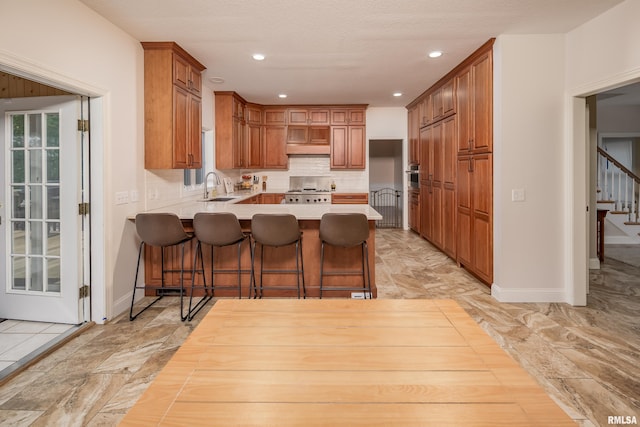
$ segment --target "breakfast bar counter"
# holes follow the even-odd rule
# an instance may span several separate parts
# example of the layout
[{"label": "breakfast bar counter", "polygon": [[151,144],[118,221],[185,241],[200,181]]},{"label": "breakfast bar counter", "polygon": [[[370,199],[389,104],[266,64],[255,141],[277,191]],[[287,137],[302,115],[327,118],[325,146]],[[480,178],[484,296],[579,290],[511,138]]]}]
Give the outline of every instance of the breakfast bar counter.
[{"label": "breakfast bar counter", "polygon": [[[292,214],[297,218],[302,232],[302,242],[306,297],[318,297],[320,280],[320,257],[321,243],[319,237],[319,226],[322,215],[326,213],[362,213],[368,218],[370,234],[367,240],[372,294],[376,298],[375,273],[375,221],[382,219],[381,215],[368,205],[356,204],[352,205],[346,204],[339,205],[329,204],[308,205],[298,204],[244,204],[238,203],[247,197],[238,197],[226,202],[208,202],[192,201],[148,211],[149,212],[168,212],[176,214],[182,221],[185,230],[192,231],[192,221],[195,214],[201,212],[230,212],[237,216],[244,231],[249,232],[251,228],[251,219],[255,213],[268,214]],[[346,248],[335,248],[328,246],[325,250],[325,271],[355,270],[361,268],[361,254],[360,247]],[[265,248],[265,258],[273,268],[283,270],[295,268],[295,245],[281,248]],[[159,248],[146,246],[145,253],[145,284],[155,286],[161,285],[161,253]],[[215,249],[214,264],[217,269],[230,269],[237,268],[237,252],[235,246]],[[242,275],[242,297],[248,297],[250,293],[250,274],[251,260],[249,243],[242,246],[242,269],[246,271]],[[353,288],[362,285],[361,277],[353,275],[325,276],[325,286]],[[191,286],[196,240],[194,239],[185,245],[184,271],[184,282],[186,288]],[[180,270],[181,252],[179,247],[165,248],[165,269]],[[289,287],[296,278],[292,275],[283,275],[273,274],[265,277],[265,285],[274,286],[279,283]],[[177,293],[180,282],[179,272],[165,273],[165,286],[175,288]],[[231,273],[219,273],[214,277],[220,286],[229,285],[236,281],[236,275]],[[296,297],[296,291],[273,289],[265,292],[263,297]],[[211,247],[204,246],[205,273],[209,279],[211,272]],[[322,297],[351,297],[351,290],[325,292]],[[220,289],[215,291],[215,296],[230,297],[237,296],[237,291]],[[151,296],[156,295],[156,289],[147,289],[146,295]],[[199,273],[196,277],[196,285],[202,285],[202,279]]]}]

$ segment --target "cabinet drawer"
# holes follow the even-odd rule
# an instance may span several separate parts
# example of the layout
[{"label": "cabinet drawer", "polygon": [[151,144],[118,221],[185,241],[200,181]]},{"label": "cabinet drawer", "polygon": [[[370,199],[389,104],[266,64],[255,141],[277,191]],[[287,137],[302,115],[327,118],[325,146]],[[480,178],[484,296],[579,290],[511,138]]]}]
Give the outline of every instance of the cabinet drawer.
[{"label": "cabinet drawer", "polygon": [[332,204],[368,204],[368,193],[341,193],[339,194],[332,194]]}]

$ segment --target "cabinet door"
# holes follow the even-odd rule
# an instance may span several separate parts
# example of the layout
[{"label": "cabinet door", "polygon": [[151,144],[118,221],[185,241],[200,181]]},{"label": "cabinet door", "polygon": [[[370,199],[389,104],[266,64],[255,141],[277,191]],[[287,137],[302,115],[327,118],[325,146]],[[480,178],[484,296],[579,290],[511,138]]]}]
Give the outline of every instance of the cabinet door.
[{"label": "cabinet door", "polygon": [[418,106],[414,106],[408,113],[408,125],[409,147],[409,164],[414,165],[420,164],[420,153],[419,134],[420,130],[419,121],[419,111]]},{"label": "cabinet door", "polygon": [[472,214],[473,270],[481,279],[490,284],[493,278],[492,274],[493,260],[492,217],[492,154],[484,154],[474,155],[472,159]]},{"label": "cabinet door", "polygon": [[472,148],[472,127],[473,125],[471,87],[471,68],[467,68],[456,77],[457,85],[456,97],[457,99],[457,122],[458,134],[457,138],[458,142],[457,152],[467,154],[471,152]]},{"label": "cabinet door", "polygon": [[288,125],[307,125],[309,117],[308,116],[308,111],[305,109],[288,109]]},{"label": "cabinet door", "polygon": [[264,167],[271,169],[286,169],[288,165],[288,157],[286,154],[286,126],[265,126],[264,131]]},{"label": "cabinet door", "polygon": [[432,137],[430,145],[432,171],[431,176],[431,184],[428,199],[428,203],[430,207],[432,219],[431,242],[439,248],[443,248],[443,213],[444,179],[444,151],[442,133],[442,121],[433,125]]},{"label": "cabinet door", "polygon": [[432,122],[433,114],[432,94],[428,94],[419,104],[420,118],[420,127],[424,127]]},{"label": "cabinet door", "polygon": [[189,83],[191,93],[199,97],[201,96],[201,92],[202,82],[201,72],[191,67],[189,69],[190,82]]},{"label": "cabinet door", "polygon": [[266,109],[264,112],[264,125],[286,125],[287,114],[287,110],[283,109]]},{"label": "cabinet door", "polygon": [[442,125],[442,137],[444,153],[444,164],[443,203],[443,251],[455,260],[456,242],[457,237],[456,232],[456,175],[457,166],[456,125],[456,116],[451,116],[443,120]]},{"label": "cabinet door", "polygon": [[365,169],[366,161],[365,126],[349,126],[348,129],[349,146],[348,157],[348,167],[351,169]]},{"label": "cabinet door", "polygon": [[455,79],[451,79],[442,86],[441,93],[442,105],[443,111],[443,115],[446,116],[455,113],[456,108],[455,97]]},{"label": "cabinet door", "polygon": [[473,148],[475,152],[492,152],[492,67],[491,54],[487,53],[472,65],[473,109]]},{"label": "cabinet door", "polygon": [[183,89],[188,90],[190,89],[189,85],[190,79],[190,67],[187,61],[177,54],[173,54],[173,84],[177,85]]},{"label": "cabinet door", "polygon": [[263,168],[262,138],[262,127],[259,125],[247,124],[247,167],[252,168]]},{"label": "cabinet door", "polygon": [[442,96],[442,90],[441,88],[434,91],[431,96],[432,98],[432,118],[434,121],[439,119],[443,117],[444,113],[443,109]]},{"label": "cabinet door", "polygon": [[189,127],[189,119],[190,97],[187,91],[179,87],[174,85],[174,103],[173,126],[173,167],[185,169],[189,167]]},{"label": "cabinet door", "polygon": [[330,125],[330,110],[326,109],[312,109],[308,111],[308,125]]},{"label": "cabinet door", "polygon": [[334,169],[344,169],[348,167],[348,160],[347,155],[348,145],[348,135],[346,126],[335,126],[331,128],[330,168]]},{"label": "cabinet door", "polygon": [[198,169],[202,167],[202,127],[201,123],[202,119],[201,102],[200,98],[190,95],[189,98],[189,131],[188,146],[189,168]]},{"label": "cabinet door", "polygon": [[253,105],[247,105],[245,109],[246,117],[246,123],[254,125],[258,125],[262,124],[262,110],[260,107]]},{"label": "cabinet door", "polygon": [[245,122],[237,118],[233,118],[233,136],[232,140],[233,146],[233,164],[234,168],[242,168],[246,167],[246,154],[245,131]]},{"label": "cabinet door", "polygon": [[457,233],[458,237],[457,242],[457,259],[458,263],[468,266],[473,266],[472,253],[472,202],[471,198],[472,190],[472,161],[470,156],[465,156],[458,159],[457,176]]}]

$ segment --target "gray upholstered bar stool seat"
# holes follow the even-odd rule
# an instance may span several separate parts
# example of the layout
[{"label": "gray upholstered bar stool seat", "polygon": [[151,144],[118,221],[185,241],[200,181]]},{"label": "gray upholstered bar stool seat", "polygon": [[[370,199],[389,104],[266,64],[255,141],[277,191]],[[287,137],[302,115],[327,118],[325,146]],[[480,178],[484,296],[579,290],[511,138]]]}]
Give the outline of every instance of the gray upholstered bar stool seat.
[{"label": "gray upholstered bar stool seat", "polygon": [[[195,214],[193,221],[194,232],[197,242],[194,260],[188,317],[190,321],[195,315],[214,295],[216,289],[232,289],[237,290],[239,299],[242,297],[242,273],[251,273],[250,269],[241,269],[241,257],[242,243],[250,237],[242,231],[238,218],[232,213],[202,213]],[[237,269],[215,269],[215,249],[233,245],[237,246]],[[193,300],[196,272],[201,272],[203,276],[203,285],[204,295],[193,307]],[[210,284],[207,283],[206,275],[204,269],[204,262],[202,244],[211,246],[211,276]],[[225,285],[216,284],[214,275],[223,273],[237,273],[236,283]],[[202,270],[196,270],[199,258]]]},{"label": "gray upholstered bar stool seat", "polygon": [[[130,311],[130,320],[134,320],[138,315],[153,305],[166,294],[175,292],[175,288],[169,288],[165,287],[165,273],[172,272],[180,272],[180,312],[181,320],[187,319],[183,311],[184,283],[184,244],[192,239],[192,235],[186,232],[183,227],[181,221],[177,215],[170,213],[141,213],[136,215],[135,222],[137,233],[141,240],[139,250]],[[138,285],[138,279],[139,267],[143,251],[145,245],[153,246],[161,248],[161,286]],[[181,245],[182,254],[181,257],[181,266],[180,270],[165,269],[164,249],[176,245]],[[135,314],[133,312],[136,294],[137,289],[155,289],[158,297]]]},{"label": "gray upholstered bar stool seat", "polygon": [[[302,234],[296,216],[289,214],[255,214],[252,218],[251,232],[253,240],[252,249],[252,281],[254,292],[254,297],[258,296],[262,298],[264,289],[297,290],[297,295],[299,299],[302,284],[302,296],[306,299],[306,294],[302,248]],[[272,269],[265,268],[264,255],[264,247],[279,248],[295,244],[295,269]],[[263,282],[264,274],[296,274],[296,286],[280,285],[273,285],[265,286]],[[260,247],[260,272],[259,289],[256,284],[256,273],[255,266],[257,245]]]},{"label": "gray upholstered bar stool seat", "polygon": [[[319,237],[321,241],[320,291],[320,298],[322,298],[323,291],[363,291],[366,299],[367,293],[371,296],[371,284],[368,255],[368,249],[367,240],[369,237],[369,225],[366,215],[359,213],[327,213],[322,216],[319,229]],[[332,270],[328,272],[324,270],[325,245],[346,248],[360,246],[362,257],[361,269],[357,270],[339,271]],[[338,286],[328,287],[324,285],[324,276],[350,276],[359,274],[362,278],[362,287],[348,286],[350,287]]]}]

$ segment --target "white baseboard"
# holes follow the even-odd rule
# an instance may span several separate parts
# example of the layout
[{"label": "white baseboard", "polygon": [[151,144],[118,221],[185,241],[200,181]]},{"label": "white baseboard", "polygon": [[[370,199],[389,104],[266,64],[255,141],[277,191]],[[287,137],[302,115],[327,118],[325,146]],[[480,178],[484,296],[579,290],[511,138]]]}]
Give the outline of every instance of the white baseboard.
[{"label": "white baseboard", "polygon": [[597,258],[590,258],[589,261],[589,269],[594,270],[599,270],[600,268],[600,260]]},{"label": "white baseboard", "polygon": [[[114,302],[113,309],[113,314],[112,319],[124,312],[130,310],[132,292],[127,292],[127,294],[123,296]],[[142,299],[144,292],[139,292],[140,298],[137,300]]]},{"label": "white baseboard", "polygon": [[566,293],[561,289],[536,288],[518,289],[510,289],[502,288],[498,285],[494,283],[491,287],[491,294],[498,302],[513,303],[536,303],[555,302],[560,303],[567,302]]}]

